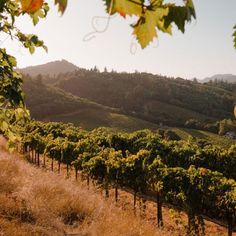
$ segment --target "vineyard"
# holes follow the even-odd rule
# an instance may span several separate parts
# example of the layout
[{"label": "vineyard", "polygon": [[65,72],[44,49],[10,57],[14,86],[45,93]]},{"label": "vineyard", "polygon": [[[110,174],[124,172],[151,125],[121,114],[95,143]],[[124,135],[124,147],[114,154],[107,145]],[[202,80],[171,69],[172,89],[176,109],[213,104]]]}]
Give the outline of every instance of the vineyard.
[{"label": "vineyard", "polygon": [[163,228],[165,220],[162,215],[163,204],[167,204],[172,207],[186,212],[188,219],[188,226],[187,235],[205,235],[205,229],[204,218],[219,222],[228,227],[228,235],[232,235],[236,225],[236,145],[232,145],[229,149],[224,149],[210,145],[200,147],[190,141],[168,141],[161,139],[159,135],[148,130],[144,130],[131,133],[118,133],[102,128],[91,131],[85,131],[70,124],[56,123],[45,123],[32,121],[23,127],[18,127],[22,137],[18,147],[33,163],[45,165],[46,157],[50,159],[51,169],[60,172],[62,163],[67,166],[67,171],[73,168],[76,181],[79,175],[88,181],[92,181],[104,189],[107,197],[109,197],[109,189],[115,188],[115,201],[119,200],[119,189],[127,189],[133,192],[134,209],[136,207],[137,196],[144,196],[143,208],[145,212],[145,196],[155,196],[157,207],[157,225]]}]

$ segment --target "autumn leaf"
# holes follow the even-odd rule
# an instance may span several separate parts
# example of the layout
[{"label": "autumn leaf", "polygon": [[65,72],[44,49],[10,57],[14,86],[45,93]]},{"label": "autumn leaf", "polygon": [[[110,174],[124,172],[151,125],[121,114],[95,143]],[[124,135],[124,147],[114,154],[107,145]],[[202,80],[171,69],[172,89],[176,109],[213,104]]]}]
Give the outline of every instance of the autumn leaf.
[{"label": "autumn leaf", "polygon": [[44,2],[44,0],[20,0],[22,9],[23,12],[30,13],[34,13],[39,10],[42,6]]},{"label": "autumn leaf", "polygon": [[62,15],[65,11],[67,6],[67,0],[55,0],[55,5],[59,4],[58,5],[58,11],[62,13]]}]

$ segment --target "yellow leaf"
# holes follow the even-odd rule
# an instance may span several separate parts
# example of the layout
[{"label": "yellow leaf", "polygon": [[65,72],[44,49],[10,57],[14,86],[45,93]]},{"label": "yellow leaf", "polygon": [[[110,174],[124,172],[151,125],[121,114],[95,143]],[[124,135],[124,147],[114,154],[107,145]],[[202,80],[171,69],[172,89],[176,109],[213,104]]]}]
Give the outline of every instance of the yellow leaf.
[{"label": "yellow leaf", "polygon": [[136,0],[132,1],[128,0],[114,0],[112,1],[108,1],[107,5],[107,9],[108,13],[112,15],[112,14],[119,13],[121,16],[126,17],[126,15],[130,16],[134,15],[139,16],[142,14],[142,0]]},{"label": "yellow leaf", "polygon": [[[133,26],[134,30],[133,32],[142,48],[145,48],[156,36],[157,38],[157,32],[156,27],[160,28],[163,32],[163,17],[167,15],[168,14],[168,10],[169,9],[160,7],[153,10],[146,10],[145,14],[138,20],[137,24]],[[171,29],[172,28],[168,29],[169,34]]]}]

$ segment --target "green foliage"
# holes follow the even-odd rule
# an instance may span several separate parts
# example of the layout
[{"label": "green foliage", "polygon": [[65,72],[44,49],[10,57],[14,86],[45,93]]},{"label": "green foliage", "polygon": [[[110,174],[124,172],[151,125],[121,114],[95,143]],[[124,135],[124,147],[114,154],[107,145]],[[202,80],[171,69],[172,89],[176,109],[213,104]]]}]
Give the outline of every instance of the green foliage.
[{"label": "green foliage", "polygon": [[193,2],[192,0],[186,0],[188,1],[183,1],[185,2],[185,6],[177,6],[173,4],[170,4],[168,5],[169,9],[169,13],[163,18],[165,19],[164,24],[165,28],[168,28],[171,24],[173,22],[175,23],[179,30],[183,33],[185,32],[185,22],[191,21],[191,17],[196,18],[196,15]]},{"label": "green foliage", "polygon": [[[22,85],[22,79],[20,74],[15,70],[17,65],[15,58],[7,53],[5,48],[0,48],[0,132],[8,138],[10,148],[14,147],[14,143],[19,140],[18,130],[16,130],[16,124],[23,123],[29,119],[29,113],[24,104],[24,98],[21,87]],[[4,0],[0,2],[0,33],[9,35],[11,39],[15,39],[23,45],[32,55],[37,47],[43,47],[47,52],[47,47],[45,46],[43,41],[39,39],[37,35],[22,33],[15,25],[15,19],[27,13],[31,18],[34,25],[35,25],[39,22],[40,18],[45,18],[49,9],[48,4],[42,0]],[[60,13],[63,13],[67,4],[67,0],[55,0],[55,4],[58,4]]]},{"label": "green foliage", "polygon": [[[196,14],[194,5],[193,0],[183,0],[183,5],[178,5],[174,3],[167,3],[163,0],[150,0],[146,1],[142,0],[103,0],[105,4],[107,13],[111,15],[117,13],[126,18],[126,15],[131,16],[135,15],[138,19],[132,26],[134,29],[133,33],[142,48],[147,47],[152,40],[157,36],[157,30],[167,33],[171,34],[173,25],[174,23],[183,34],[185,30],[186,23],[191,21],[192,19],[196,19]],[[236,32],[233,33],[234,41],[234,46],[236,49]],[[234,31],[236,27],[235,25]]]},{"label": "green foliage", "polygon": [[[0,50],[0,131],[9,139],[9,143],[10,147],[13,147],[13,143],[20,138],[17,134],[14,124],[25,122],[29,118],[29,114],[25,107],[24,98],[21,87],[22,83],[22,79],[21,76],[15,69],[17,65],[15,58],[11,55],[7,54],[6,49],[2,48]],[[26,49],[27,47],[32,54],[36,47],[42,47],[46,49],[42,41],[38,39],[37,35],[28,35],[23,33],[15,27],[15,19],[22,14],[20,2],[16,1],[4,0],[6,1],[1,1],[0,10],[0,18],[1,34],[8,34],[12,38],[17,39]],[[35,24],[37,23],[37,18],[32,11],[30,15],[32,19]],[[43,14],[39,15],[43,18],[46,14],[47,10],[48,9],[44,8]]]},{"label": "green foliage", "polygon": [[24,105],[24,101],[23,97],[22,88],[21,90],[22,79],[19,73],[15,71],[16,62],[15,58],[7,54],[5,49],[0,49],[0,130],[4,135],[8,137],[9,141],[9,147],[12,148],[15,141],[19,139],[19,137],[15,135],[15,131],[12,125],[15,125],[26,120],[28,116],[28,113]]},{"label": "green foliage", "polygon": [[47,51],[47,47],[45,46],[43,41],[38,39],[38,36],[30,34],[28,35],[24,34],[20,32],[17,32],[17,37],[18,37],[20,42],[24,45],[25,48],[29,49],[29,51],[32,55],[35,51],[36,46],[37,47],[41,47],[45,49],[45,51]]},{"label": "green foliage", "polygon": [[177,141],[181,139],[174,131],[170,130],[166,129],[168,130],[165,130],[164,134],[164,138],[167,140],[177,140]]},{"label": "green foliage", "polygon": [[233,40],[234,46],[236,49],[236,24],[234,27]]},{"label": "green foliage", "polygon": [[73,126],[60,123],[49,123],[31,122],[23,129],[21,146],[26,150],[29,148],[42,152],[43,148],[45,153],[48,157],[68,165],[73,165],[77,172],[79,169],[84,174],[101,184],[108,190],[108,184],[117,187],[124,187],[132,189],[136,193],[146,194],[149,191],[158,191],[162,196],[164,202],[174,205],[188,214],[189,221],[188,230],[188,235],[205,235],[205,227],[202,215],[229,223],[229,217],[234,221],[236,218],[236,177],[235,173],[236,163],[235,154],[236,149],[234,144],[230,149],[221,150],[223,149],[211,145],[201,148],[193,143],[161,140],[158,135],[147,130],[140,131],[130,134],[113,132],[104,129],[100,129],[89,132],[84,131]]},{"label": "green foliage", "polygon": [[219,122],[219,135],[224,135],[228,133],[226,132],[231,132],[235,135],[233,136],[236,136],[236,121],[233,119],[225,119]]}]

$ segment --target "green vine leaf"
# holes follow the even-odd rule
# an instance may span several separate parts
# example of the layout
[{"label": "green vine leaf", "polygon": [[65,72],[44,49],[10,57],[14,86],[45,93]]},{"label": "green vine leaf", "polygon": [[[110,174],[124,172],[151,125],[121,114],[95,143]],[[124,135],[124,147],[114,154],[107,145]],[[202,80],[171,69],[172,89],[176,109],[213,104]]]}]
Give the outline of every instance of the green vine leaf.
[{"label": "green vine leaf", "polygon": [[236,50],[236,26],[235,24],[234,28],[233,39],[234,47]]},{"label": "green vine leaf", "polygon": [[132,25],[133,29],[134,27],[133,33],[138,41],[142,49],[146,47],[157,35],[157,29],[165,33],[172,34],[172,23],[176,24],[179,30],[181,30],[184,34],[185,28],[185,24],[190,21],[194,18],[196,18],[195,10],[193,0],[184,0],[184,6],[179,6],[175,4],[169,4],[164,2],[164,0],[151,0],[147,1],[141,0],[104,0],[108,14],[112,15],[118,13],[123,17],[136,15],[138,18],[137,22]]},{"label": "green vine leaf", "polygon": [[196,16],[194,5],[192,0],[187,0],[185,4],[185,6],[177,6],[174,4],[169,4],[169,13],[165,18],[165,28],[167,28],[174,22],[180,31],[183,33],[185,32],[185,23],[191,21],[192,17],[193,17],[195,20]]}]

